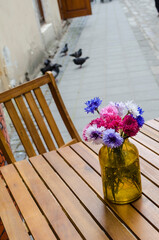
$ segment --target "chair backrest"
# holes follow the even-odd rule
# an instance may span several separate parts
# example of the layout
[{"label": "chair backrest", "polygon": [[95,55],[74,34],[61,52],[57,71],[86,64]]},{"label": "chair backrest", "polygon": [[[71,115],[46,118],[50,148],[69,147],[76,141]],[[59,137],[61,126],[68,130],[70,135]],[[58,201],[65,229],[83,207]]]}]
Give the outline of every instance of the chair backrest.
[{"label": "chair backrest", "polygon": [[[72,121],[64,104],[54,78],[51,72],[47,72],[44,76],[38,78],[14,88],[6,91],[0,94],[0,103],[3,103],[6,109],[17,132],[27,154],[30,157],[47,152],[48,151],[54,150],[58,147],[60,147],[72,144],[76,142],[81,141],[81,139]],[[54,118],[47,102],[45,98],[45,92],[40,88],[44,85],[48,85],[47,92],[50,88],[50,92],[54,100],[54,102],[57,108],[55,116],[58,110],[60,116],[72,140],[66,144],[63,138],[57,125]],[[1,139],[1,143],[0,145],[4,145]],[[11,162],[12,160],[8,161]]]}]

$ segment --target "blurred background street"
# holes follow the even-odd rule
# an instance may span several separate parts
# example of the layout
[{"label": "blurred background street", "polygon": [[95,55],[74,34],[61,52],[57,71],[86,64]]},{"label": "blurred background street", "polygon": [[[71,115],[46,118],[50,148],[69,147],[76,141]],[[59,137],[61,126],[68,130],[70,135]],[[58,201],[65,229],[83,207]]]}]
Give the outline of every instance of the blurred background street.
[{"label": "blurred background street", "polygon": [[[80,135],[82,135],[82,131],[85,126],[93,117],[93,116],[84,112],[85,102],[95,97],[100,97],[103,101],[103,107],[111,101],[122,101],[133,100],[145,110],[144,115],[145,121],[159,116],[159,19],[153,0],[113,0],[110,2],[106,0],[102,3],[98,0],[92,2],[92,15],[73,19],[64,35],[59,43],[59,47],[56,54],[52,60],[62,65],[61,71],[57,78],[57,84],[65,104],[76,127]],[[89,59],[85,62],[81,68],[73,63],[72,58],[68,55],[81,48],[83,52],[82,57],[89,57]],[[11,143],[13,150],[17,155],[17,158],[21,159],[25,157],[21,145],[18,145],[17,139],[10,127]],[[69,50],[67,56],[61,57],[60,52],[67,42]],[[48,100],[52,109],[54,108],[47,90],[46,88],[46,94],[48,94]],[[36,76],[41,76],[41,72]]]},{"label": "blurred background street", "polygon": [[90,58],[80,70],[74,65],[71,58],[67,55],[67,66],[59,81],[58,85],[67,108],[74,122],[80,133],[85,125],[92,117],[83,112],[84,102],[96,96],[102,97],[104,106],[110,101],[125,101],[129,99],[133,99],[138,104],[146,111],[144,115],[146,120],[157,117],[159,112],[159,54],[158,50],[159,38],[159,19],[153,1],[147,0],[136,1],[132,0],[115,0],[111,2],[107,1],[100,3],[100,1],[94,1],[93,6],[93,15],[87,17],[74,19],[60,46],[62,47],[66,41],[71,46],[69,37],[71,33],[81,25],[84,25],[78,40],[74,49],[71,49],[70,52],[83,48],[83,56],[89,56]]}]

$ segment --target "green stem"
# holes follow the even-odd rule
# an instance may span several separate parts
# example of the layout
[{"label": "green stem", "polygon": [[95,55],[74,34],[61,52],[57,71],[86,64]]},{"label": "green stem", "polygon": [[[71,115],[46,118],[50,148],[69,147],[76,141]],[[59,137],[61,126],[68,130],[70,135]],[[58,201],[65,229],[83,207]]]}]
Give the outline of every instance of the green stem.
[{"label": "green stem", "polygon": [[96,110],[99,115],[100,113],[98,109],[97,108]]}]

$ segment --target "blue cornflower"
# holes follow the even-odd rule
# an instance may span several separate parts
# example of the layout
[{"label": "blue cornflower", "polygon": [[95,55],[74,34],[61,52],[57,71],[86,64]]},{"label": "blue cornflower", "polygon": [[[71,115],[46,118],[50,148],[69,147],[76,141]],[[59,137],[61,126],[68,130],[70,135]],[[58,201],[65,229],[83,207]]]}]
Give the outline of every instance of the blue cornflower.
[{"label": "blue cornflower", "polygon": [[119,133],[115,132],[115,130],[113,129],[106,129],[108,130],[104,131],[103,136],[103,141],[104,145],[108,146],[106,147],[115,148],[121,146],[123,142],[123,138],[121,137]]},{"label": "blue cornflower", "polygon": [[102,100],[98,97],[94,97],[96,98],[89,100],[91,101],[87,101],[85,104],[88,106],[84,109],[88,114],[90,112],[94,114],[94,111],[98,109],[98,108],[102,102]]},{"label": "blue cornflower", "polygon": [[145,112],[142,110],[142,107],[141,109],[138,105],[138,109],[137,109],[140,115],[141,115]]},{"label": "blue cornflower", "polygon": [[139,128],[140,127],[142,127],[144,123],[144,119],[141,115],[136,118]]}]

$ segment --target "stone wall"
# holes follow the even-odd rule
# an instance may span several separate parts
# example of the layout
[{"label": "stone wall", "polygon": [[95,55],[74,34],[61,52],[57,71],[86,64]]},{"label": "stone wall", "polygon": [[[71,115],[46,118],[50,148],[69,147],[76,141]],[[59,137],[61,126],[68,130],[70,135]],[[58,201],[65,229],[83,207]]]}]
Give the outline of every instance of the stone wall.
[{"label": "stone wall", "polygon": [[43,8],[45,20],[44,24],[41,25],[38,17],[37,10],[35,3],[36,0],[13,0],[1,0],[0,3],[0,71],[0,92],[1,92],[10,87],[16,86],[25,81],[25,72],[28,72],[31,77],[35,76],[40,68],[40,65],[43,61],[45,57],[49,55],[50,51],[57,47],[58,41],[62,34],[62,22],[60,16],[57,0],[41,0]]}]

